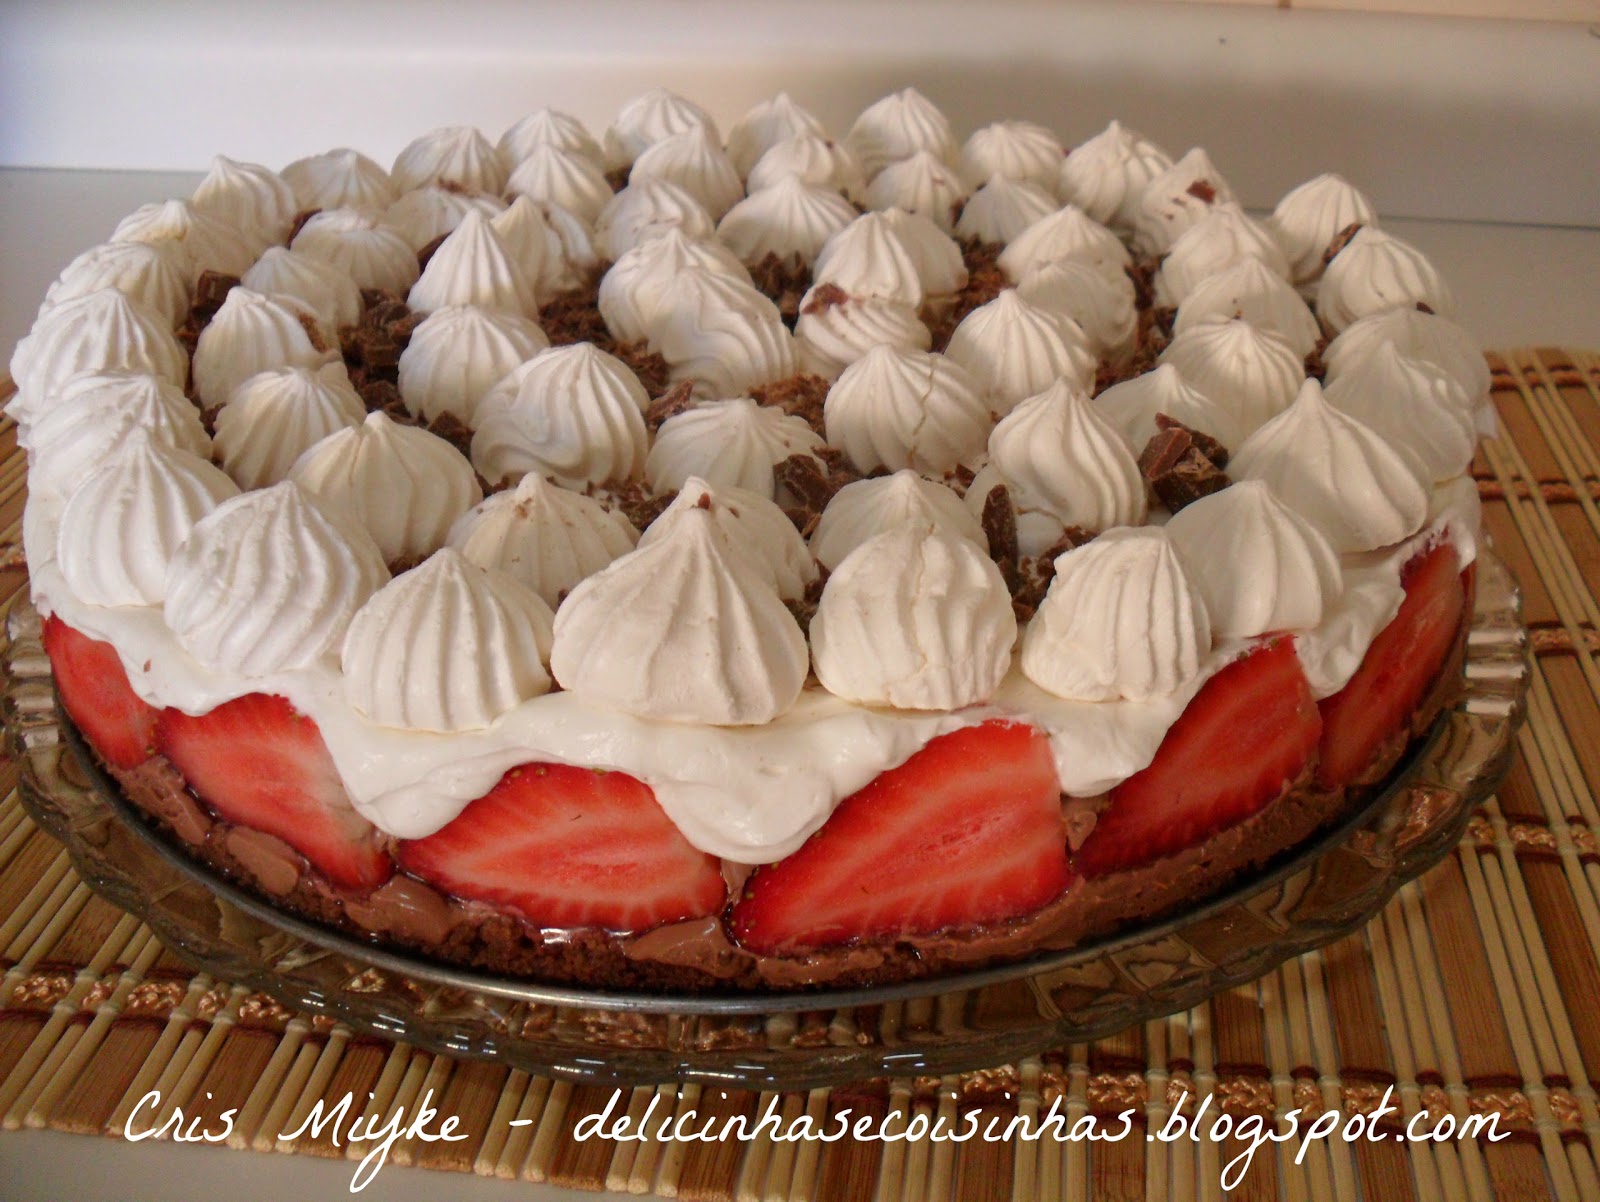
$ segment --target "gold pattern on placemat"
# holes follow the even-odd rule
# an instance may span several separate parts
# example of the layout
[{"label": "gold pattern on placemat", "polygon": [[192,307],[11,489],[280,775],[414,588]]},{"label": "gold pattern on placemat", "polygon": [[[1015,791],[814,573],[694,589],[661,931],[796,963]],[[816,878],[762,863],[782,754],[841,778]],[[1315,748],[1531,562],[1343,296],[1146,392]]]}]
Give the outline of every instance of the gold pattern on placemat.
[{"label": "gold pattern on placemat", "polygon": [[[914,1201],[1220,1198],[1223,1168],[1248,1147],[1240,1138],[1151,1141],[1175,1113],[1199,1118],[1205,1134],[1299,1111],[1299,1136],[1261,1148],[1233,1196],[1255,1199],[1600,1199],[1600,1110],[1600,595],[1600,354],[1539,347],[1490,355],[1502,437],[1485,442],[1474,465],[1491,537],[1522,583],[1536,664],[1519,757],[1499,794],[1473,820],[1455,855],[1401,891],[1362,933],[1296,959],[1191,1011],[1010,1066],[941,1078],[894,1079],[781,1095],[669,1085],[620,1091],[612,1118],[726,1122],[742,1115],[756,1132],[748,1142],[572,1139],[578,1121],[606,1112],[612,1089],[533,1077],[489,1062],[459,1061],[376,1040],[186,969],[139,924],[90,893],[72,872],[65,853],[21,812],[12,764],[0,766],[0,1124],[107,1133],[156,1127],[179,1111],[211,1131],[233,1109],[230,1147],[362,1159],[371,1144],[334,1144],[335,1126],[313,1122],[347,1096],[356,1100],[338,1129],[377,1129],[430,1096],[439,1119],[455,1115],[465,1142],[398,1141],[390,1162],[575,1186],[688,1198]],[[1116,1141],[783,1141],[756,1123],[771,1108],[787,1129],[805,1115],[822,1131],[844,1112],[896,1131],[1041,1119],[1055,1107],[1067,1129],[1088,1115],[1110,1130],[1131,1111],[1130,1136]],[[1301,1139],[1323,1115],[1372,1116],[1388,1096],[1393,1110],[1377,1119],[1377,1134],[1392,1137],[1420,1114],[1429,1122],[1492,1115],[1511,1138],[1488,1140]],[[19,536],[25,471],[12,425],[0,422],[0,617],[26,584]],[[930,1022],[936,999],[903,1003],[899,1022]]]}]

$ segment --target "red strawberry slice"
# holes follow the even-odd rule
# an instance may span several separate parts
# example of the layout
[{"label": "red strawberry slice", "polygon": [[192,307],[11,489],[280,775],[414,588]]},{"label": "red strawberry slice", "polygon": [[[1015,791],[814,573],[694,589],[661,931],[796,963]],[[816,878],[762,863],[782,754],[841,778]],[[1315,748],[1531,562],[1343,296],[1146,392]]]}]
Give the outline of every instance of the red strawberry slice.
[{"label": "red strawberry slice", "polygon": [[153,737],[158,711],[138,697],[131,687],[120,658],[111,643],[91,639],[53,615],[44,621],[42,641],[51,663],[58,693],[65,710],[94,749],[110,764],[120,769],[133,769],[153,755]]},{"label": "red strawberry slice", "polygon": [[1317,747],[1322,721],[1290,638],[1279,638],[1262,645],[1208,679],[1167,734],[1151,764],[1112,790],[1109,805],[1073,860],[1075,869],[1088,878],[1144,864],[1184,849],[1262,809],[1305,769]]},{"label": "red strawberry slice", "polygon": [[639,931],[667,922],[717,913],[727,899],[718,859],[695,849],[666,816],[649,787],[625,773],[541,763],[516,767],[442,829],[425,838],[401,843],[396,852],[402,868],[456,896],[484,901],[516,913],[535,925],[551,927],[601,927],[616,931]]},{"label": "red strawberry slice", "polygon": [[753,873],[731,916],[732,932],[741,943],[757,952],[776,953],[840,944],[859,937],[894,937],[1027,915],[1064,892],[1072,879],[1066,855],[1058,779],[1047,739],[1029,725],[995,721],[936,738],[899,767],[887,771],[841,803],[821,828],[793,855]]},{"label": "red strawberry slice", "polygon": [[156,729],[157,746],[184,776],[191,789],[225,820],[276,836],[298,851],[335,886],[364,891],[385,882],[392,873],[392,862],[379,845],[376,829],[354,810],[316,724],[280,696],[249,693],[195,718],[172,709],[162,711]]},{"label": "red strawberry slice", "polygon": [[1446,542],[1413,559],[1401,573],[1405,597],[1395,618],[1376,636],[1360,667],[1343,690],[1319,702],[1324,724],[1317,781],[1328,787],[1345,786],[1359,779],[1372,763],[1382,744],[1406,724],[1433,684],[1454,643],[1466,605],[1466,576],[1459,572],[1455,548]]}]

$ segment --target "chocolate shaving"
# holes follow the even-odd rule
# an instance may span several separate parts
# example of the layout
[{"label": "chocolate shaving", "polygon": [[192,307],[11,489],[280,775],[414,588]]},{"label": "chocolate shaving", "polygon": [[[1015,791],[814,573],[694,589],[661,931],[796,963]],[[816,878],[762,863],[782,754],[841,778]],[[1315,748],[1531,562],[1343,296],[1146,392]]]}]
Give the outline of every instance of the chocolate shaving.
[{"label": "chocolate shaving", "polygon": [[785,604],[800,626],[803,633],[809,634],[809,627],[818,607],[829,574],[827,568],[819,566],[819,576],[808,584],[802,597],[798,599],[786,600]]},{"label": "chocolate shaving", "polygon": [[806,510],[820,514],[834,494],[835,489],[823,464],[811,454],[793,454],[775,466],[774,473],[777,484],[788,489]]},{"label": "chocolate shaving", "polygon": [[1230,479],[1200,450],[1191,431],[1175,423],[1158,432],[1147,444],[1139,459],[1140,469],[1159,501],[1173,514],[1190,504],[1229,485]]},{"label": "chocolate shaving", "polygon": [[1324,268],[1344,249],[1362,227],[1362,223],[1351,223],[1339,231],[1329,243],[1322,256],[1322,263]]},{"label": "chocolate shaving", "polygon": [[[835,493],[848,484],[863,478],[840,448],[825,444],[816,448],[814,452],[827,468],[830,485]],[[875,473],[889,474],[886,469],[875,469]]]},{"label": "chocolate shaving", "polygon": [[995,484],[984,499],[981,521],[982,527],[988,540],[990,555],[1000,569],[1009,591],[1015,594],[1020,586],[1018,543],[1014,511],[1005,484]]},{"label": "chocolate shaving", "polygon": [[781,505],[782,511],[795,527],[803,539],[809,539],[820,521],[820,513],[802,506]]},{"label": "chocolate shaving", "polygon": [[1178,430],[1187,434],[1195,448],[1219,470],[1226,467],[1230,457],[1228,449],[1217,439],[1203,432],[1190,427],[1163,413],[1158,413],[1154,419],[1159,431]]},{"label": "chocolate shaving", "polygon": [[934,351],[943,351],[960,322],[974,310],[993,300],[1012,284],[998,265],[998,255],[1003,248],[969,239],[960,244],[968,281],[955,297],[953,303],[941,312],[928,321]]},{"label": "chocolate shaving", "polygon": [[1041,555],[1022,558],[1019,564],[1019,584],[1013,596],[1013,610],[1019,622],[1025,622],[1032,618],[1042,602],[1055,575],[1055,561],[1060,555],[1092,541],[1097,533],[1078,526],[1068,526],[1064,530],[1061,538]]},{"label": "chocolate shaving", "polygon": [[627,186],[631,173],[631,165],[621,166],[605,172],[605,179],[615,194]]},{"label": "chocolate shaving", "polygon": [[328,344],[326,335],[318,319],[313,315],[302,310],[297,312],[298,321],[305,332],[314,350],[321,353],[336,349]]},{"label": "chocolate shaving", "polygon": [[810,294],[811,300],[799,311],[805,315],[814,315],[824,312],[830,308],[847,303],[851,298],[843,289],[832,283],[823,283],[814,287]]},{"label": "chocolate shaving", "polygon": [[321,211],[320,207],[298,211],[293,219],[287,241],[291,246],[296,237],[307,222]]},{"label": "chocolate shaving", "polygon": [[416,425],[417,421],[405,407],[397,386],[392,381],[376,378],[364,378],[355,384],[369,412],[382,412],[393,419],[407,425]]},{"label": "chocolate shaving", "polygon": [[191,308],[191,313],[200,328],[204,328],[223,304],[232,288],[240,283],[239,277],[206,269],[201,274],[197,283],[195,298]]},{"label": "chocolate shaving", "polygon": [[819,436],[825,433],[823,410],[830,383],[825,378],[808,373],[801,373],[782,380],[760,385],[750,390],[750,396],[760,404],[777,408],[790,415],[803,418]]},{"label": "chocolate shaving", "polygon": [[680,382],[653,399],[646,410],[645,419],[648,426],[653,430],[658,428],[673,417],[695,407],[697,402],[693,394],[693,382],[685,380]]},{"label": "chocolate shaving", "polygon": [[540,308],[539,323],[553,344],[557,346],[581,342],[591,342],[603,350],[614,351],[615,343],[597,307],[597,285],[592,284],[585,288],[570,290],[549,298]]},{"label": "chocolate shaving", "polygon": [[703,493],[695,503],[696,507],[707,510],[712,509],[711,497],[710,493]]},{"label": "chocolate shaving", "polygon": [[417,251],[417,256],[419,271],[426,271],[428,265],[434,255],[448,236],[448,232],[434,238]]},{"label": "chocolate shaving", "polygon": [[769,251],[765,257],[750,269],[751,279],[756,288],[776,304],[784,321],[792,327],[799,314],[800,303],[811,283],[811,272],[808,265],[794,257],[782,258],[775,252]]},{"label": "chocolate shaving", "polygon": [[660,495],[653,495],[641,482],[630,482],[624,485],[612,487],[607,494],[598,497],[607,507],[621,512],[638,531],[643,531],[672,504],[678,495],[676,490]]},{"label": "chocolate shaving", "polygon": [[1217,190],[1213,184],[1206,180],[1200,179],[1191,183],[1186,190],[1188,194],[1207,204],[1211,204],[1215,202],[1217,195]]},{"label": "chocolate shaving", "polygon": [[1172,471],[1194,445],[1193,440],[1187,430],[1176,428],[1163,428],[1149,440],[1140,455],[1138,465],[1145,478],[1151,481]]},{"label": "chocolate shaving", "polygon": [[451,412],[444,412],[433,419],[426,427],[431,433],[448,441],[465,456],[470,459],[470,451],[473,434],[473,430]]}]

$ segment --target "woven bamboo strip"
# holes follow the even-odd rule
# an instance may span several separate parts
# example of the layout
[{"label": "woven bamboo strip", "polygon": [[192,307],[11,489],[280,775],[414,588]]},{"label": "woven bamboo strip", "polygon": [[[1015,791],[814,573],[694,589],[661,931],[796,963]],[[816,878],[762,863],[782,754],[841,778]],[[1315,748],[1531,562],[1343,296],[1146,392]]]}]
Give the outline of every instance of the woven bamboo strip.
[{"label": "woven bamboo strip", "polygon": [[[1516,373],[1521,388],[1539,425],[1570,481],[1600,478],[1600,453],[1585,435],[1550,365],[1548,350],[1528,349],[1510,352],[1511,363],[1522,370]],[[1577,489],[1578,502],[1596,531],[1600,533],[1600,513],[1586,489]],[[1593,401],[1592,384],[1588,398]]]}]

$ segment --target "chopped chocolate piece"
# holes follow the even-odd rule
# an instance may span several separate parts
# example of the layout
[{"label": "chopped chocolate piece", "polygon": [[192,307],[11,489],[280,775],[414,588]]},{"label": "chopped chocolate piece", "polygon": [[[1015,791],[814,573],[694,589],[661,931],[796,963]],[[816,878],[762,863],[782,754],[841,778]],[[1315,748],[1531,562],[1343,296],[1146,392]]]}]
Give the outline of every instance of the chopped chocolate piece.
[{"label": "chopped chocolate piece", "polygon": [[640,342],[617,347],[614,352],[635,374],[649,395],[659,395],[667,391],[670,385],[670,368],[663,356]]},{"label": "chopped chocolate piece", "polygon": [[799,314],[800,303],[811,283],[811,272],[808,265],[793,258],[783,259],[774,252],[769,253],[749,271],[756,288],[777,304],[782,318],[792,327]]},{"label": "chopped chocolate piece", "polygon": [[470,450],[473,430],[452,413],[444,412],[428,423],[427,430],[449,442],[470,459]]},{"label": "chopped chocolate piece", "polygon": [[863,478],[841,449],[827,444],[815,448],[814,454],[827,466],[830,483],[835,493],[846,485]]},{"label": "chopped chocolate piece", "polygon": [[835,490],[827,471],[817,458],[808,454],[793,454],[775,466],[775,479],[780,487],[786,487],[807,509],[820,513],[826,506]]},{"label": "chopped chocolate piece", "polygon": [[402,348],[399,342],[386,329],[371,328],[360,331],[355,341],[355,349],[358,360],[364,367],[376,371],[397,367]]},{"label": "chopped chocolate piece", "polygon": [[1340,253],[1362,227],[1362,223],[1351,223],[1339,231],[1329,243],[1322,256],[1322,263],[1325,268],[1339,252]]},{"label": "chopped chocolate piece", "polygon": [[809,539],[820,520],[820,513],[804,506],[782,505],[781,509],[795,527],[803,539]]},{"label": "chopped chocolate piece", "polygon": [[605,173],[605,179],[614,192],[619,192],[627,186],[631,173],[631,164],[611,169]]},{"label": "chopped chocolate piece", "polygon": [[191,310],[201,329],[207,324],[224,303],[230,290],[239,284],[239,277],[206,269],[201,274],[197,284],[195,297]]},{"label": "chopped chocolate piece", "polygon": [[693,382],[685,380],[678,383],[652,400],[645,414],[646,423],[654,430],[671,418],[696,406],[697,402],[693,394]]},{"label": "chopped chocolate piece", "polygon": [[653,495],[642,482],[630,482],[623,485],[616,485],[592,494],[609,508],[622,512],[637,531],[643,531],[672,504],[678,494],[676,490],[660,495]]},{"label": "chopped chocolate piece", "polygon": [[1170,512],[1176,513],[1189,504],[1228,486],[1231,482],[1227,475],[1219,470],[1196,449],[1192,448],[1172,470],[1151,482],[1157,497]]},{"label": "chopped chocolate piece", "polygon": [[294,240],[306,223],[320,212],[318,207],[297,212],[293,219],[287,242],[291,247]]},{"label": "chopped chocolate piece", "polygon": [[360,290],[360,295],[364,313],[376,307],[386,301],[399,301],[403,304],[403,299],[393,292],[385,289],[373,288]]},{"label": "chopped chocolate piece", "polygon": [[1018,584],[1013,596],[1013,608],[1019,622],[1025,622],[1031,618],[1042,602],[1054,577],[1056,558],[1068,551],[1091,542],[1097,536],[1095,532],[1076,526],[1067,526],[1059,540],[1041,555],[1022,558],[1019,563]]},{"label": "chopped chocolate piece", "polygon": [[929,323],[933,350],[942,352],[947,345],[957,325],[974,310],[995,299],[1003,291],[1013,285],[998,265],[998,254],[1004,248],[970,239],[960,244],[968,277],[967,282],[949,307]]},{"label": "chopped chocolate piece", "polygon": [[381,379],[364,379],[355,385],[369,412],[383,412],[395,420],[409,425],[415,424],[415,420],[406,409],[396,385],[389,381]]},{"label": "chopped chocolate piece", "polygon": [[1019,553],[1015,515],[1005,484],[995,484],[984,499],[981,521],[989,546],[990,555],[1000,569],[1010,591],[1015,594],[1020,584],[1019,573]]},{"label": "chopped chocolate piece", "polygon": [[303,311],[298,313],[299,323],[304,330],[314,350],[321,352],[325,352],[335,349],[328,341],[319,321],[312,315]]},{"label": "chopped chocolate piece", "polygon": [[833,283],[822,283],[812,289],[810,300],[800,312],[806,315],[813,315],[824,312],[830,308],[847,303],[851,298],[843,289]]},{"label": "chopped chocolate piece", "polygon": [[1419,300],[1415,306],[1416,310],[1425,314],[1431,315],[1435,315],[1435,310],[1424,301]]},{"label": "chopped chocolate piece", "polygon": [[1194,446],[1194,440],[1186,428],[1178,427],[1167,427],[1161,429],[1149,440],[1139,456],[1138,465],[1146,480],[1152,483],[1160,477],[1170,473]]},{"label": "chopped chocolate piece", "polygon": [[1208,204],[1214,203],[1217,196],[1217,190],[1213,184],[1206,180],[1200,179],[1191,183],[1186,190],[1188,194]]},{"label": "chopped chocolate piece", "polygon": [[757,386],[750,391],[751,397],[761,404],[781,409],[787,414],[803,418],[819,435],[824,434],[823,407],[831,384],[825,378],[808,373],[801,373],[785,379]]},{"label": "chopped chocolate piece", "polygon": [[431,259],[448,236],[448,233],[439,235],[424,245],[417,253],[419,271],[425,271]]},{"label": "chopped chocolate piece", "polygon": [[597,307],[597,285],[592,284],[587,287],[568,291],[552,297],[541,306],[539,318],[540,323],[553,345],[567,345],[579,342],[591,342],[603,350],[615,352],[614,342]]},{"label": "chopped chocolate piece", "polygon": [[393,294],[380,293],[379,298],[364,311],[361,321],[362,326],[375,329],[383,329],[406,317],[410,312],[406,302]]},{"label": "chopped chocolate piece", "polygon": [[1159,431],[1180,430],[1189,436],[1195,448],[1216,467],[1221,469],[1226,467],[1230,456],[1228,449],[1218,440],[1208,434],[1194,429],[1163,413],[1158,413],[1154,419]]},{"label": "chopped chocolate piece", "polygon": [[709,493],[703,493],[697,501],[696,506],[703,509],[711,510],[711,497]]}]

